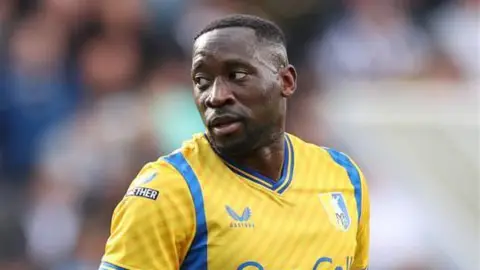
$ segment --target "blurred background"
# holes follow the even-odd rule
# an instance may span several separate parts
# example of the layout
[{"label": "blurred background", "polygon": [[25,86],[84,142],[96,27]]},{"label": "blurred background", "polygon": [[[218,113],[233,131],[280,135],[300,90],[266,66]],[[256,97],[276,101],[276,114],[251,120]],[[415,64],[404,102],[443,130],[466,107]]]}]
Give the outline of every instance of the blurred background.
[{"label": "blurred background", "polygon": [[259,15],[277,22],[286,31],[290,59],[299,71],[299,88],[289,107],[288,131],[312,142],[347,152],[362,167],[370,186],[372,208],[371,269],[441,269],[480,269],[479,142],[480,0],[243,0],[0,0],[0,269],[16,270],[33,269],[76,270],[97,269],[108,233],[112,211],[123,195],[129,183],[144,164],[178,147],[194,133],[204,131],[193,102],[189,74],[192,38],[203,25],[224,15],[238,12]]}]

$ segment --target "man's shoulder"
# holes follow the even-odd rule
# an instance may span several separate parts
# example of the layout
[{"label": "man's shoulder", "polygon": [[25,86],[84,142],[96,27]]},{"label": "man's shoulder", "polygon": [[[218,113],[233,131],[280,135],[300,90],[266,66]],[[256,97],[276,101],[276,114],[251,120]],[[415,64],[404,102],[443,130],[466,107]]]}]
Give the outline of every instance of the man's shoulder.
[{"label": "man's shoulder", "polygon": [[143,167],[130,184],[125,194],[125,198],[133,197],[131,198],[142,197],[151,201],[157,201],[157,200],[161,193],[162,195],[174,193],[182,193],[184,188],[181,177],[169,164],[159,159],[159,160],[147,163]]},{"label": "man's shoulder", "polygon": [[162,158],[160,158],[154,161],[146,163],[139,172],[132,182],[132,185],[138,186],[143,185],[151,185],[160,184],[163,182],[167,182],[174,181],[182,176],[167,162]]},{"label": "man's shoulder", "polygon": [[287,134],[287,136],[289,140],[293,145],[295,153],[295,155],[300,155],[306,157],[310,159],[315,159],[322,158],[320,159],[329,158],[328,152],[325,150],[328,148],[309,142],[304,140],[296,136],[291,134]]},{"label": "man's shoulder", "polygon": [[357,167],[356,163],[353,160],[349,155],[344,152],[338,150],[330,147],[324,146],[319,145],[305,141],[300,138],[290,134],[288,134],[288,137],[294,146],[296,156],[299,155],[310,160],[323,161],[327,161],[332,164],[339,164],[341,165],[351,163],[353,167]]},{"label": "man's shoulder", "polygon": [[159,158],[159,160],[167,161],[167,162],[178,156],[182,156],[186,158],[190,158],[196,156],[204,156],[208,150],[208,153],[212,151],[209,144],[208,140],[206,138],[205,134],[201,133],[195,133],[190,139],[183,141],[182,146],[177,149]]},{"label": "man's shoulder", "polygon": [[181,188],[185,187],[185,180],[182,171],[182,167],[186,167],[189,166],[187,160],[193,155],[199,155],[200,149],[205,142],[205,137],[197,133],[193,138],[183,143],[182,147],[172,152],[158,158],[157,160],[146,163],[132,182],[130,187],[139,187],[137,186],[167,189]]}]

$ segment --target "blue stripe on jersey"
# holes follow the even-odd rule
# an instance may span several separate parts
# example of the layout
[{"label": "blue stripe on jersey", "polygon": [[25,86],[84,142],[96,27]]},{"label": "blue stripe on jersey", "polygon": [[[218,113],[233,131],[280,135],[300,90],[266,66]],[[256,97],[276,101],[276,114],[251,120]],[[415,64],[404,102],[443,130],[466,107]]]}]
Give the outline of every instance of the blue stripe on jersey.
[{"label": "blue stripe on jersey", "polygon": [[181,152],[177,152],[163,158],[178,170],[177,171],[182,174],[187,183],[194,203],[196,219],[196,232],[193,240],[185,259],[182,264],[180,270],[187,270],[191,269],[200,270],[207,270],[207,243],[208,235],[203,198],[202,191],[198,180],[194,172]]},{"label": "blue stripe on jersey", "polygon": [[127,269],[113,264],[108,262],[102,261],[99,267],[99,270],[127,270]]},{"label": "blue stripe on jersey", "polygon": [[346,155],[333,149],[325,148],[328,152],[335,162],[342,166],[346,171],[354,188],[354,194],[357,206],[358,221],[360,221],[361,215],[362,193],[361,186],[361,182],[360,175],[356,167]]},{"label": "blue stripe on jersey", "polygon": [[289,171],[288,170],[287,182],[284,186],[279,189],[278,192],[281,194],[289,187],[291,182],[293,178],[293,171],[295,163],[294,156],[294,151],[292,143],[287,134],[286,137],[286,149],[288,149],[288,155],[285,157],[289,158],[289,161],[286,163]]}]

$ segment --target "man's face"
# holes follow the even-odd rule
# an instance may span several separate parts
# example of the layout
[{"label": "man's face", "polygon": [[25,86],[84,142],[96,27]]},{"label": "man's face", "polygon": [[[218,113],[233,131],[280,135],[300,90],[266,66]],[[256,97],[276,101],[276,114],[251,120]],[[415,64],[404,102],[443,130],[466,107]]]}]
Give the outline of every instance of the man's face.
[{"label": "man's face", "polygon": [[196,104],[207,129],[207,135],[216,150],[222,154],[233,155],[241,155],[270,142],[277,134],[281,134],[283,125],[285,110],[285,100],[282,94],[282,79],[278,72],[279,68],[273,64],[272,58],[268,56],[266,45],[259,42],[255,34],[254,30],[246,28],[226,28],[212,31],[204,34],[197,39],[194,45],[192,64],[192,78],[194,86],[194,96]]}]

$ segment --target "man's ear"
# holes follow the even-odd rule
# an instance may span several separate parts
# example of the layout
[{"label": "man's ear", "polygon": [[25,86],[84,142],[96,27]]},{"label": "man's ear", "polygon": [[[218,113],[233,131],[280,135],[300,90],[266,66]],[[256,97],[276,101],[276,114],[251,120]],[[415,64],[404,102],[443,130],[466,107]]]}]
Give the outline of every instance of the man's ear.
[{"label": "man's ear", "polygon": [[294,66],[289,64],[287,67],[281,69],[279,74],[282,81],[283,86],[281,95],[286,98],[290,97],[295,92],[297,85],[297,73],[294,67]]}]

